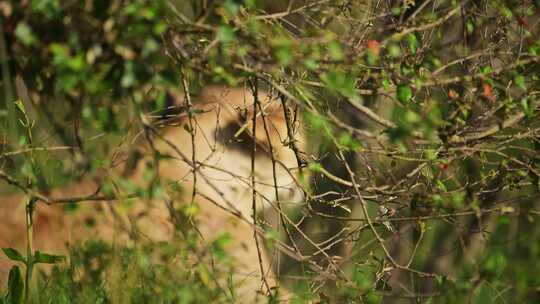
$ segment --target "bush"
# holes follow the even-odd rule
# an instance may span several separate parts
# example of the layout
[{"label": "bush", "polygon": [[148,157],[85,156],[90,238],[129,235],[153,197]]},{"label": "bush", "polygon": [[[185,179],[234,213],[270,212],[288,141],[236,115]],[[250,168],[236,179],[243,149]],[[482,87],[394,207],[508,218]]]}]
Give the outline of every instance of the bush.
[{"label": "bush", "polygon": [[[305,202],[282,210],[280,229],[266,234],[271,245],[279,241],[301,258],[296,262],[281,253],[279,274],[294,293],[292,302],[392,302],[460,303],[537,302],[540,227],[537,220],[540,167],[539,98],[539,1],[531,1],[177,1],[48,1],[0,1],[3,31],[1,50],[4,106],[0,113],[4,127],[0,158],[0,179],[35,198],[53,187],[96,174],[111,161],[112,147],[129,137],[128,119],[166,110],[169,93],[188,84],[195,91],[212,83],[250,87],[259,85],[279,96],[288,116],[304,118],[302,127],[309,138],[309,151],[300,151],[293,141],[283,140],[295,152],[304,181]],[[122,248],[94,241],[73,250],[68,267],[42,276],[30,295],[33,302],[169,302],[190,303],[238,301],[233,290],[221,289],[213,281],[225,278],[234,268],[212,270],[208,256],[196,267],[190,264],[198,241],[184,237],[171,249],[172,244],[152,244]],[[13,268],[5,302],[22,302],[23,271]],[[72,152],[51,149],[45,153],[19,152],[58,146],[43,139],[49,135],[59,145],[78,147]],[[12,258],[32,269],[34,256],[10,252]],[[151,186],[134,192],[151,197],[163,189]],[[211,253],[226,260],[226,251],[217,243]],[[100,134],[107,134],[104,140],[81,143]],[[271,224],[256,222],[265,229]],[[37,201],[29,200],[30,210]]]}]

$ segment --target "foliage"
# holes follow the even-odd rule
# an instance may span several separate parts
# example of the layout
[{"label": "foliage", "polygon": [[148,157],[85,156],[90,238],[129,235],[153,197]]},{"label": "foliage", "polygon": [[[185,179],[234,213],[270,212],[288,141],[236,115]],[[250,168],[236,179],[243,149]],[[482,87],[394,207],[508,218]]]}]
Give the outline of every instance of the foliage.
[{"label": "foliage", "polygon": [[[150,302],[169,303],[202,303],[230,301],[231,294],[226,290],[221,289],[213,280],[227,275],[227,273],[216,269],[207,268],[205,263],[196,264],[190,263],[186,256],[189,248],[176,248],[171,244],[154,244],[150,247],[128,248],[115,247],[100,241],[90,241],[72,249],[69,268],[55,268],[51,275],[40,278],[38,285],[34,291],[33,299],[34,303],[104,303],[113,302],[146,303]],[[182,252],[183,257],[179,259],[178,252]]]},{"label": "foliage", "polygon": [[[301,113],[311,149],[297,152],[289,136],[282,143],[294,149],[303,170],[313,174],[303,204],[289,209],[282,240],[304,258],[301,262],[282,257],[281,274],[294,294],[291,302],[499,303],[539,301],[540,226],[538,222],[540,181],[539,63],[540,59],[539,1],[236,1],[126,1],[49,1],[0,1],[3,28],[2,77],[5,105],[0,114],[5,130],[0,155],[0,180],[10,184],[22,180],[26,194],[92,175],[111,164],[111,147],[127,139],[133,118],[163,112],[168,94],[186,80],[196,90],[212,82],[245,87],[251,79],[280,97],[284,105]],[[35,302],[108,302],[120,297],[137,302],[159,301],[185,303],[234,301],[234,291],[222,291],[211,282],[212,277],[227,277],[227,271],[213,271],[204,263],[194,268],[189,264],[192,240],[187,237],[179,241],[187,252],[178,259],[166,243],[115,249],[106,244],[91,243],[74,251],[70,266],[43,278],[32,297]],[[26,255],[5,247],[4,254],[31,269],[32,263],[57,263],[60,258],[49,254],[29,251]],[[9,274],[9,286],[4,302],[20,303],[25,283],[17,265]],[[15,151],[53,146],[53,142],[78,147],[74,151],[8,154]],[[209,248],[217,258],[226,259],[227,236]],[[152,184],[148,189],[135,189],[142,197],[162,194],[164,189]],[[28,96],[11,96],[23,83]],[[83,140],[107,133],[103,140]],[[155,261],[159,251],[166,261]],[[165,268],[173,258],[179,264]],[[112,278],[108,273],[113,269],[120,271]],[[274,243],[277,233],[268,233]]]}]

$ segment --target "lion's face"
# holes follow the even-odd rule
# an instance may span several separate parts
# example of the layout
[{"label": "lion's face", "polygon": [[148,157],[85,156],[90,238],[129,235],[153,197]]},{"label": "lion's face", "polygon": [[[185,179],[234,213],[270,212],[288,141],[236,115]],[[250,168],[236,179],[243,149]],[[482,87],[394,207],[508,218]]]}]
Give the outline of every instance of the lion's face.
[{"label": "lion's face", "polygon": [[[180,126],[164,133],[166,138],[181,145],[175,149],[168,144],[160,145],[170,154],[180,158],[163,167],[163,172],[169,179],[177,181],[181,178],[188,185],[192,186],[193,180],[192,167],[189,163],[195,159],[197,179],[196,183],[197,191],[203,196],[207,196],[232,211],[237,211],[247,218],[251,218],[252,210],[252,171],[254,176],[258,210],[270,208],[279,199],[284,203],[298,202],[303,196],[296,177],[298,164],[294,152],[287,145],[287,124],[284,118],[280,100],[265,93],[259,93],[259,105],[255,125],[255,136],[253,136],[253,124],[254,102],[252,93],[248,90],[217,87],[208,87],[196,99],[196,107],[202,111],[193,117],[195,158],[193,157],[192,134]],[[181,150],[184,156],[179,155],[177,150]],[[304,141],[299,140],[300,147]],[[188,120],[183,123],[189,125]]]}]

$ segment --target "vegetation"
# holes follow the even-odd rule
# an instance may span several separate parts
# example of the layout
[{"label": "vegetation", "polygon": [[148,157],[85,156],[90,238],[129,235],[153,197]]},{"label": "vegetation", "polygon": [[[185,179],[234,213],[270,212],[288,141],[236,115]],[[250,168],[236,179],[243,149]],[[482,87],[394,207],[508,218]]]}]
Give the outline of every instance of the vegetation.
[{"label": "vegetation", "polygon": [[[166,109],[168,93],[190,86],[194,94],[211,82],[250,88],[255,84],[279,96],[289,116],[302,116],[302,128],[309,137],[309,149],[302,151],[292,142],[282,142],[295,151],[303,174],[305,201],[283,207],[288,215],[281,230],[269,228],[265,221],[258,223],[266,232],[267,248],[279,242],[291,248],[300,261],[281,255],[279,276],[292,293],[293,303],[535,303],[540,301],[540,202],[540,100],[540,1],[392,1],[353,1],[341,0],[299,1],[227,0],[223,1],[143,0],[88,1],[32,0],[28,1],[0,1],[0,46],[2,101],[0,109],[0,180],[5,194],[15,191],[27,194],[27,253],[4,247],[5,256],[19,264],[11,269],[3,303],[66,303],[153,302],[182,303],[241,302],[233,290],[222,292],[215,278],[226,278],[235,266],[227,264],[227,234],[208,247],[228,269],[215,269],[208,258],[201,259],[195,268],[192,260],[202,246],[194,230],[181,235],[180,242],[121,247],[97,241],[75,246],[68,260],[51,252],[32,252],[32,211],[47,201],[47,189],[91,177],[110,164],[113,148],[128,137],[133,119]],[[157,188],[136,189],[141,197],[153,196]],[[66,212],[76,212],[77,199],[66,201]],[[40,272],[41,263],[60,265],[51,272]],[[184,208],[177,211],[187,216],[194,210]]]}]

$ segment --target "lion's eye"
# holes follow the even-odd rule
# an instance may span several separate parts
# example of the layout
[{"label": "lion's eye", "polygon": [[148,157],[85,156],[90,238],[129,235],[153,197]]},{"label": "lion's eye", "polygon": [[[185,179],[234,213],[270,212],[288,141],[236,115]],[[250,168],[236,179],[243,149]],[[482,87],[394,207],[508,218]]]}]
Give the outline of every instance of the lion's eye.
[{"label": "lion's eye", "polygon": [[[249,134],[247,129],[242,130],[235,138],[235,136],[240,130],[243,126],[235,122],[231,122],[224,127],[218,130],[217,135],[217,140],[222,144],[228,149],[236,150],[246,155],[251,156],[253,148],[253,138]],[[264,154],[268,152],[268,148],[265,142],[256,141],[256,154]]]},{"label": "lion's eye", "polygon": [[218,136],[217,140],[229,149],[237,150],[242,153],[247,155],[251,155],[252,149],[252,138],[248,135],[246,131],[241,132],[236,138],[235,135],[240,129],[241,127],[237,122],[231,122],[224,127],[218,130],[217,135]]}]

